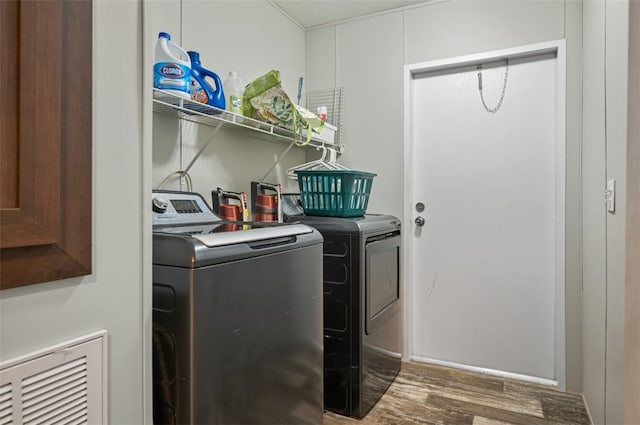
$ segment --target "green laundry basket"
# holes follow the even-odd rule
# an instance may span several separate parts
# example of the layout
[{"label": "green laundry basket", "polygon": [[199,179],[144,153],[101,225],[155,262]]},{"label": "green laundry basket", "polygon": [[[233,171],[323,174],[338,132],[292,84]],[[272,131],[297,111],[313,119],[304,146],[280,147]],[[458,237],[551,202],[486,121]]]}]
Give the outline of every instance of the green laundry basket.
[{"label": "green laundry basket", "polygon": [[302,206],[305,214],[316,216],[349,217],[363,216],[366,212],[373,179],[378,174],[352,170],[297,170],[297,174]]}]

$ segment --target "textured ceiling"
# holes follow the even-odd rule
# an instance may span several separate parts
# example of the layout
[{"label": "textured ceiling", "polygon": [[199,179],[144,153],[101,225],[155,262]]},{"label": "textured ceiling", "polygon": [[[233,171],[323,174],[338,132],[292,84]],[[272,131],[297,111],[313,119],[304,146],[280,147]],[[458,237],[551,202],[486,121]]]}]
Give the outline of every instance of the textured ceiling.
[{"label": "textured ceiling", "polygon": [[276,5],[282,9],[305,28],[311,28],[316,26],[374,13],[421,3],[426,3],[426,0],[270,0]]}]

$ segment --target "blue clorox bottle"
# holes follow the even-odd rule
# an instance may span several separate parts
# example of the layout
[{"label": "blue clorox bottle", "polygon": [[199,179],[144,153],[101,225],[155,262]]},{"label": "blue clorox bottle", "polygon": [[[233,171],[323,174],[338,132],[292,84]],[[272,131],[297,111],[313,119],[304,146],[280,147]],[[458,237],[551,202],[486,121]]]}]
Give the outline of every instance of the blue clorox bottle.
[{"label": "blue clorox bottle", "polygon": [[187,52],[177,45],[171,42],[171,36],[165,32],[160,32],[156,45],[155,53],[154,74],[154,88],[162,90],[190,100],[191,62]]},{"label": "blue clorox bottle", "polygon": [[191,99],[223,110],[225,109],[225,98],[222,84],[218,75],[212,71],[202,67],[200,60],[199,53],[194,51],[187,51],[191,61]]}]

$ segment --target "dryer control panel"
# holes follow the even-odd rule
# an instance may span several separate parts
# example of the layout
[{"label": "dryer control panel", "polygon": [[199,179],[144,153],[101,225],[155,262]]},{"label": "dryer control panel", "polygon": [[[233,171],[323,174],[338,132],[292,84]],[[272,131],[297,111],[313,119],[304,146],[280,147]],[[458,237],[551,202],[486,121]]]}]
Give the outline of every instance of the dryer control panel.
[{"label": "dryer control panel", "polygon": [[191,224],[209,222],[222,221],[211,209],[200,194],[191,192],[186,192],[154,190],[152,200],[153,217],[152,219],[153,225],[168,225]]}]

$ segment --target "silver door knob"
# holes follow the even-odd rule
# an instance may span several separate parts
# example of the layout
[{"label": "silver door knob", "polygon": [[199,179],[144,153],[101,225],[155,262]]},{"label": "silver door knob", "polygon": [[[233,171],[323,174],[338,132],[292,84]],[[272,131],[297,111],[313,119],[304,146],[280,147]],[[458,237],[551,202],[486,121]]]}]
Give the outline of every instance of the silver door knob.
[{"label": "silver door knob", "polygon": [[414,221],[417,226],[423,226],[425,224],[425,220],[422,216],[418,216]]}]

